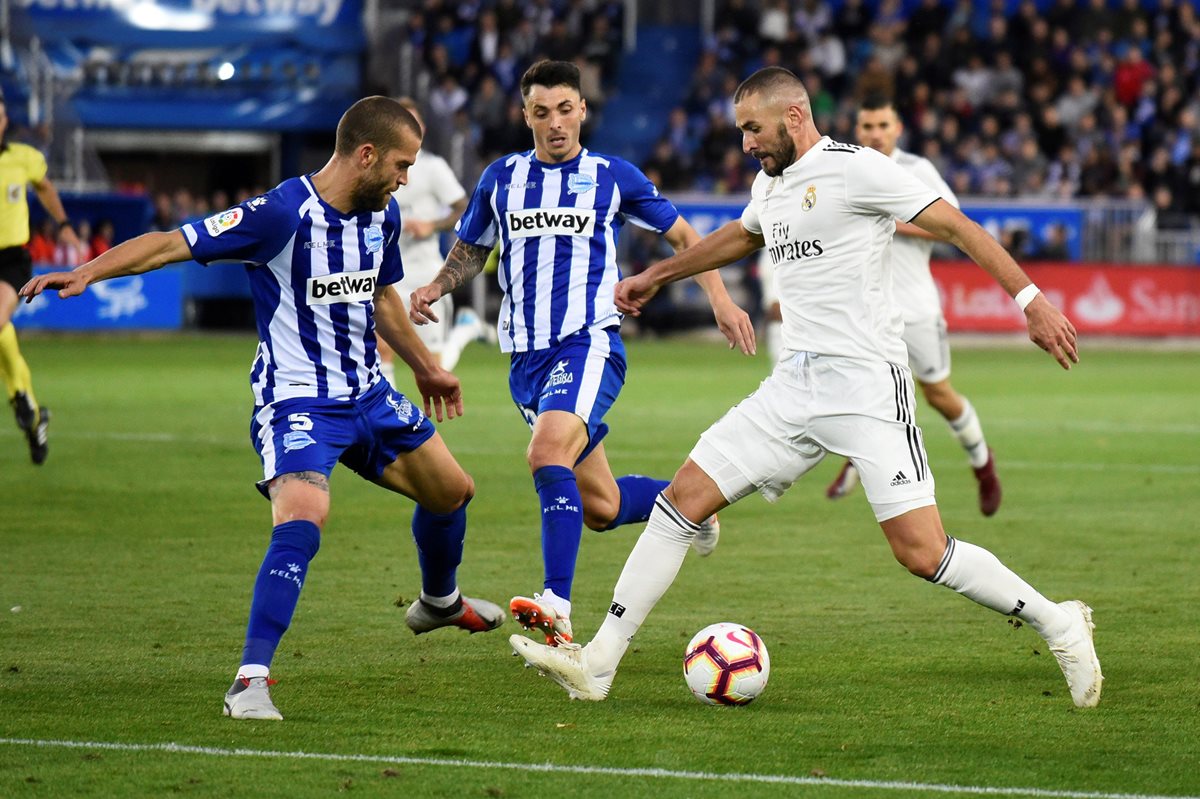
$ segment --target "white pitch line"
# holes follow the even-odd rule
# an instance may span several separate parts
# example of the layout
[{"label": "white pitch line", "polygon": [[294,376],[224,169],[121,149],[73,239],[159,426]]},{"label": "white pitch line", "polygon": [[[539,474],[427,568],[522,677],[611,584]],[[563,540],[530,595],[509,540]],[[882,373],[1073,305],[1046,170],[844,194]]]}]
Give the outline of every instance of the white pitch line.
[{"label": "white pitch line", "polygon": [[755,783],[871,789],[934,793],[956,793],[980,795],[1045,797],[1052,799],[1200,799],[1196,796],[1140,794],[1060,790],[1020,787],[1003,787],[840,779],[823,777],[738,773],[682,771],[653,768],[625,768],[545,763],[526,763],[400,756],[388,756],[218,748],[167,743],[156,744],[0,738],[0,745],[136,752],[157,752],[228,757],[264,758],[432,766],[623,777],[639,777],[716,782]]}]

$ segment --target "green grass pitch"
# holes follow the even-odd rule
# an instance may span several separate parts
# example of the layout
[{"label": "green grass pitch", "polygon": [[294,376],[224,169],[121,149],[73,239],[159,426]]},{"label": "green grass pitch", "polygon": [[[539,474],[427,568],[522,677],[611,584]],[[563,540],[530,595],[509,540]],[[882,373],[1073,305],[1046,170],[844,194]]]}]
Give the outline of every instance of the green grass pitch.
[{"label": "green grass pitch", "polygon": [[[486,636],[444,631],[416,638],[403,626],[403,607],[420,588],[406,501],[339,469],[332,480],[333,511],[296,615],[272,669],[284,723],[235,722],[220,716],[221,700],[237,666],[251,586],[270,530],[269,507],[252,486],[262,472],[248,441],[250,336],[26,338],[39,397],[54,410],[50,460],[35,469],[11,421],[0,426],[0,796],[316,796],[479,797],[755,796],[874,797],[965,794],[945,788],[1038,789],[1045,795],[1200,795],[1200,456],[1200,362],[1196,353],[1082,348],[1082,363],[1066,374],[1036,348],[956,350],[954,382],[976,405],[997,455],[1006,500],[993,520],[978,515],[970,471],[943,423],[924,405],[919,410],[947,531],[989,548],[1048,596],[1091,603],[1107,682],[1099,709],[1074,710],[1054,660],[1032,631],[906,574],[892,559],[862,494],[833,504],[822,493],[837,466],[831,457],[774,506],[752,496],[724,513],[721,546],[710,559],[689,556],[679,578],[638,636],[606,703],[577,703],[509,655],[512,623]],[[508,398],[505,360],[490,348],[474,344],[460,366],[468,414],[439,428],[477,485],[460,579],[465,591],[500,602],[541,588],[536,502],[523,455],[529,434]],[[615,471],[671,476],[702,430],[754,387],[768,369],[764,354],[750,360],[712,343],[632,341],[628,384],[610,418],[609,454]],[[682,646],[702,626],[725,619],[753,626],[770,648],[773,670],[765,695],[745,709],[704,707],[689,696],[681,675]],[[595,631],[640,525],[604,534],[585,533],[575,591],[574,627],[583,641]],[[125,750],[36,745],[48,741],[129,744]],[[363,758],[299,758],[300,752]],[[744,776],[698,779],[680,772]]]}]

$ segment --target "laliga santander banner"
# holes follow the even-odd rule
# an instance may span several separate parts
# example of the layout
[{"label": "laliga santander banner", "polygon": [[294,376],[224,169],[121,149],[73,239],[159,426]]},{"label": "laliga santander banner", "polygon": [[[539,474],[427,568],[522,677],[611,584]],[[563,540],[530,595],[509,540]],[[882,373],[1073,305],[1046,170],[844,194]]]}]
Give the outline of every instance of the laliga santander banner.
[{"label": "laliga santander banner", "polygon": [[[1139,336],[1200,336],[1200,267],[1093,264],[1046,262],[1021,266],[1052,302],[1064,311],[1080,333]],[[931,266],[933,277],[939,288],[946,322],[951,332],[1020,332],[1026,329],[1023,314],[1004,290],[983,270],[970,261],[934,261]]]}]

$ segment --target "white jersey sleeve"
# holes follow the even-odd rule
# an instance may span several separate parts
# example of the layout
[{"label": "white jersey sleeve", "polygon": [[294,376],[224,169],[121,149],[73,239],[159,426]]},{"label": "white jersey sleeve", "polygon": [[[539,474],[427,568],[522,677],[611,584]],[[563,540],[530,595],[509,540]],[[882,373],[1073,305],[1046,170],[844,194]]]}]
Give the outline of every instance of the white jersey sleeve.
[{"label": "white jersey sleeve", "polygon": [[931,204],[939,199],[939,194],[886,156],[870,148],[863,148],[853,155],[846,167],[845,178],[846,200],[851,209],[860,213],[910,221]]},{"label": "white jersey sleeve", "polygon": [[[936,192],[944,200],[957,208],[961,207],[958,199],[950,187],[944,180],[934,165],[928,159],[909,154],[913,161],[909,170],[923,183]],[[903,166],[905,162],[898,162]]]},{"label": "white jersey sleeve", "polygon": [[748,231],[759,236],[763,235],[760,214],[760,203],[771,180],[761,170],[756,176],[751,189],[751,199],[741,215],[741,224]]}]

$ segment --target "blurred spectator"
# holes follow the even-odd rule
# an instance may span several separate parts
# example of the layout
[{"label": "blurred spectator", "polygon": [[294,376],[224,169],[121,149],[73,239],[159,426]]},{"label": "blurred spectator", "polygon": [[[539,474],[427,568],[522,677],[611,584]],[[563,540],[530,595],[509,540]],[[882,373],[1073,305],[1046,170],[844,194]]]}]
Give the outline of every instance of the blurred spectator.
[{"label": "blurred spectator", "polygon": [[27,245],[30,253],[31,259],[34,263],[54,263],[57,234],[55,222],[48,217],[43,217],[34,230]]},{"label": "blurred spectator", "polygon": [[64,229],[60,228],[57,233],[52,261],[55,265],[74,267],[81,265],[90,259],[90,251],[88,243],[92,233],[90,222],[85,219],[79,219],[76,224],[76,236],[69,238],[63,235]]},{"label": "blurred spectator", "polygon": [[1155,227],[1161,231],[1189,230],[1194,227],[1192,217],[1176,201],[1171,189],[1166,185],[1160,185],[1155,188],[1152,197],[1155,215]]},{"label": "blurred spectator", "polygon": [[644,171],[656,171],[660,176],[659,181],[656,185],[665,192],[675,191],[688,187],[693,180],[686,162],[674,148],[668,139],[660,139],[655,146],[652,157],[642,164]]},{"label": "blurred spectator", "polygon": [[1066,261],[1070,259],[1069,243],[1067,231],[1061,223],[1054,223],[1047,229],[1041,242],[1029,255],[1029,259],[1040,260]]},{"label": "blurred spectator", "polygon": [[98,221],[96,225],[96,231],[89,244],[91,251],[91,257],[94,258],[112,248],[114,244],[115,231],[112,221],[106,218]]},{"label": "blurred spectator", "polygon": [[1114,77],[1114,88],[1117,100],[1125,106],[1130,106],[1139,98],[1143,86],[1146,82],[1154,77],[1155,71],[1153,66],[1144,60],[1143,54],[1139,48],[1126,46],[1125,51],[1116,70]]}]

